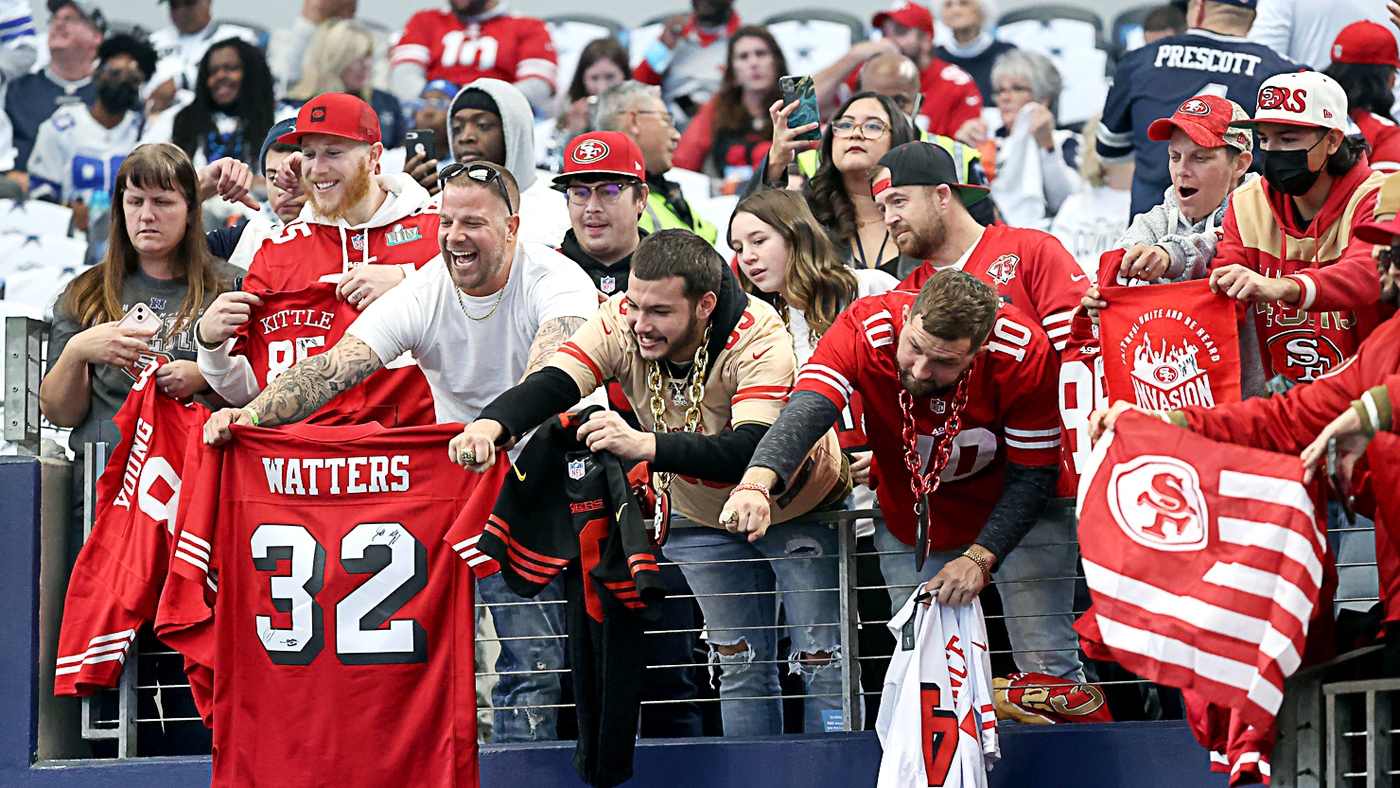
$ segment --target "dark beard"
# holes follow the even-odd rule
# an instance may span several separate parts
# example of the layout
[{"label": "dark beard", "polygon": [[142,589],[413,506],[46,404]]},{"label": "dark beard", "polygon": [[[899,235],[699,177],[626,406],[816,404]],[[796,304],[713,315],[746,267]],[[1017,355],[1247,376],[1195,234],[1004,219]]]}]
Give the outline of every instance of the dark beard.
[{"label": "dark beard", "polygon": [[[673,341],[668,342],[668,349],[686,346],[697,340],[702,336],[703,328],[699,317],[692,313],[688,324],[684,332]],[[680,363],[684,363],[691,359],[685,359]]]},{"label": "dark beard", "polygon": [[[897,241],[901,254],[907,257],[918,260],[926,260],[931,258],[946,242],[948,231],[946,219],[940,215],[933,226],[926,234],[912,232],[905,236],[902,244]],[[895,230],[902,229],[897,226]]]},{"label": "dark beard", "polygon": [[915,379],[909,371],[902,368],[898,371],[902,387],[916,398],[929,397],[948,390],[947,388],[940,389],[931,381],[920,381]]}]

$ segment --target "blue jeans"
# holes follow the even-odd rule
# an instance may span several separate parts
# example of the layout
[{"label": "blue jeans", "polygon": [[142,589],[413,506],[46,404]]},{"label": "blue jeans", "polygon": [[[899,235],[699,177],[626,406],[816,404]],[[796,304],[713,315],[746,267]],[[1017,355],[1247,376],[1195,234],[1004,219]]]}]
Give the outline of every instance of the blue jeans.
[{"label": "blue jeans", "polygon": [[[756,542],[720,529],[677,522],[664,549],[666,559],[677,562],[694,592],[703,613],[711,647],[710,664],[719,668],[722,722],[725,736],[758,736],[783,734],[782,696],[777,659],[779,600],[784,608],[792,649],[787,660],[789,671],[801,674],[806,689],[804,730],[810,733],[825,731],[822,711],[842,710],[839,632],[838,541],[835,528],[825,525],[776,525]],[[825,664],[806,663],[801,655],[829,654]],[[736,654],[721,654],[717,647],[742,644],[748,648]]]},{"label": "blue jeans", "polygon": [[494,708],[494,743],[552,741],[557,738],[557,708],[532,708],[561,704],[561,673],[540,671],[562,671],[565,666],[564,592],[561,579],[557,578],[531,601],[512,593],[499,573],[478,580],[478,597],[490,610],[501,649],[495,668],[499,676],[491,695]]},{"label": "blue jeans", "polygon": [[[1328,536],[1337,564],[1338,582],[1335,610],[1350,609],[1361,611],[1369,610],[1379,597],[1379,582],[1376,564],[1375,522],[1358,514],[1354,526],[1348,523],[1341,506],[1337,501],[1328,500]],[[1354,564],[1368,564],[1362,567]]]},{"label": "blue jeans", "polygon": [[[1040,673],[1083,682],[1084,678],[1073,615],[1074,590],[1078,553],[1074,508],[1053,503],[1023,540],[1004,560],[993,575],[994,585],[1001,597],[1015,662],[1019,671]],[[960,556],[966,547],[930,554],[921,572],[915,572],[912,548],[892,536],[882,520],[877,520],[874,539],[891,600],[892,615],[906,603],[915,586],[935,576],[946,563]]]}]

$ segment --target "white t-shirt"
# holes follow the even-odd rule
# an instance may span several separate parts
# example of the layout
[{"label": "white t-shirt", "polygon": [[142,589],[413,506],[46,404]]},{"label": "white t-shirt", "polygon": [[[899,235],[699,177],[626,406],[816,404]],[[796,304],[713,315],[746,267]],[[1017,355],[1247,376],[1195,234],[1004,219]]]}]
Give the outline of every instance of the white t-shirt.
[{"label": "white t-shirt", "polygon": [[381,360],[395,359],[405,352],[412,353],[430,384],[438,422],[473,422],[488,403],[519,382],[526,368],[529,351],[541,324],[564,317],[588,318],[598,310],[597,294],[590,278],[575,263],[546,246],[518,242],[505,292],[493,314],[481,321],[469,320],[462,310],[476,317],[490,313],[499,295],[476,297],[461,294],[461,306],[448,269],[440,256],[427,263],[365,309],[346,332],[366,343]]},{"label": "white t-shirt", "polygon": [[1051,224],[1050,232],[1059,239],[1091,278],[1096,281],[1100,257],[1104,252],[1118,248],[1118,241],[1128,229],[1132,192],[1101,186],[1087,189],[1068,198]]}]

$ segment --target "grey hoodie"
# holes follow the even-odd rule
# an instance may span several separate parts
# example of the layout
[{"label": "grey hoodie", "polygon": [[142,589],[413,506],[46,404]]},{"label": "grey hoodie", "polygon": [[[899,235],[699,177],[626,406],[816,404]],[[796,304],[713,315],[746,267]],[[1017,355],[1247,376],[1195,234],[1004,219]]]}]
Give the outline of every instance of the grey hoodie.
[{"label": "grey hoodie", "polygon": [[[491,96],[500,111],[504,137],[505,167],[516,179],[521,195],[520,204],[517,208],[521,219],[518,234],[519,240],[544,244],[557,249],[571,226],[565,195],[551,189],[552,174],[535,169],[534,116],[528,101],[516,87],[501,80],[482,78],[468,84],[454,97],[454,101],[468,91],[479,90]],[[455,146],[455,134],[449,117],[449,148],[454,160],[459,160]]]}]

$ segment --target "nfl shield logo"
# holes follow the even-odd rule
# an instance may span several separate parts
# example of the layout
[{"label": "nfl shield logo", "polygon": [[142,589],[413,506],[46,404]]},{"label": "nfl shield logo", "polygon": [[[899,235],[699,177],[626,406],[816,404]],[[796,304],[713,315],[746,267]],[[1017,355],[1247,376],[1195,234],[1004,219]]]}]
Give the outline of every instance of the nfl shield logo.
[{"label": "nfl shield logo", "polygon": [[606,294],[611,294],[615,291],[616,285],[616,279],[612,276],[602,276],[599,285],[602,292]]},{"label": "nfl shield logo", "polygon": [[367,233],[353,236],[351,240],[353,248],[358,251],[363,251],[365,248]]},{"label": "nfl shield logo", "polygon": [[585,474],[585,461],[581,459],[568,462],[568,473],[570,478],[574,480],[582,479]]}]

